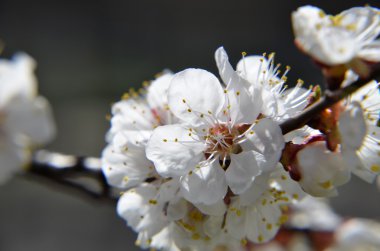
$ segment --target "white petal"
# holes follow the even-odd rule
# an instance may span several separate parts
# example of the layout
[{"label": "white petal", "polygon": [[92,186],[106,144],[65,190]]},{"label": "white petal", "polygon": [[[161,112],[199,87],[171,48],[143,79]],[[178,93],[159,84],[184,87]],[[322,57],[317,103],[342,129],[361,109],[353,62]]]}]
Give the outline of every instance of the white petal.
[{"label": "white petal", "polygon": [[380,40],[376,40],[371,43],[368,44],[363,47],[358,54],[360,58],[367,60],[365,61],[374,62],[380,62]]},{"label": "white petal", "polygon": [[356,150],[360,148],[362,144],[364,138],[366,134],[367,128],[364,118],[363,111],[359,103],[355,102],[343,112],[340,116],[338,125],[341,137],[342,143],[342,147],[350,148],[351,149]]},{"label": "white petal", "polygon": [[128,130],[130,131],[145,130],[152,130],[157,125],[157,121],[152,112],[146,101],[139,98],[131,98],[126,100],[122,100],[116,103],[112,106],[112,110],[111,129],[109,133],[110,134],[109,138],[113,138],[112,137],[116,132]]},{"label": "white petal", "polygon": [[324,15],[324,12],[318,8],[313,6],[307,5],[308,6],[303,6],[299,8],[294,12],[292,14],[292,21],[293,29],[296,38],[305,51],[310,49],[308,46],[309,43],[308,39],[313,36],[313,32],[315,31],[316,25],[323,21],[321,15]]},{"label": "white petal", "polygon": [[227,54],[223,47],[219,47],[215,53],[215,58],[219,71],[219,73],[224,82],[227,86],[228,107],[228,113],[230,116],[233,124],[238,123],[251,123],[256,119],[260,112],[262,106],[262,102],[261,93],[259,88],[252,88],[252,83],[250,83],[236,72],[234,70],[229,62]]},{"label": "white petal", "polygon": [[226,172],[226,179],[227,183],[234,194],[240,194],[244,192],[248,189],[255,178],[261,171],[257,165],[256,158],[255,154],[251,151],[247,151],[239,154],[231,154],[231,162]]},{"label": "white petal", "polygon": [[179,125],[165,125],[167,126],[162,126],[155,129],[148,143],[146,150],[146,154],[149,159],[154,162],[157,172],[166,177],[183,175],[193,169],[203,157],[203,151],[205,148],[204,144],[196,140],[195,135],[189,136],[189,131]]},{"label": "white petal", "polygon": [[348,27],[352,26],[351,32],[356,36],[359,41],[364,41],[368,42],[372,40],[378,36],[380,31],[380,16],[378,12],[379,10],[375,8],[367,6],[369,7],[354,7],[343,12],[339,14],[340,18],[340,26],[344,27]]},{"label": "white petal", "polygon": [[[279,220],[282,213],[278,204],[274,203],[273,204],[269,203],[259,203],[247,210],[247,238],[255,243],[259,243],[266,242],[274,237],[278,230],[281,224],[279,224]],[[270,202],[270,196],[265,197],[262,198]]]},{"label": "white petal", "polygon": [[124,193],[120,198],[117,205],[117,211],[119,215],[127,221],[128,225],[132,227],[137,232],[143,231],[147,231],[150,236],[156,233],[164,227],[166,223],[166,220],[162,210],[162,206],[158,204],[152,203],[150,202],[155,199],[157,190],[153,185],[147,184],[138,187],[130,190]]},{"label": "white petal", "polygon": [[35,97],[37,92],[37,82],[34,73],[36,63],[31,57],[24,53],[18,53],[10,60],[0,59],[0,107],[4,107],[10,100],[17,96],[23,98],[28,98],[30,99]]},{"label": "white petal", "polygon": [[215,54],[215,58],[219,73],[225,85],[233,84],[241,86],[247,88],[249,88],[249,83],[248,83],[241,78],[233,68],[230,63],[226,52],[223,47],[220,47],[216,50]]},{"label": "white petal", "polygon": [[159,187],[158,195],[158,199],[161,203],[165,203],[169,201],[176,201],[180,200],[180,197],[178,196],[179,186],[180,186],[179,179],[177,178],[171,178],[171,179],[167,181],[162,183]]},{"label": "white petal", "polygon": [[186,200],[182,199],[181,199],[174,203],[170,202],[167,207],[167,216],[170,221],[174,221],[179,220],[185,217],[187,213],[187,209],[188,203]]},{"label": "white petal", "polygon": [[379,117],[380,109],[380,96],[379,83],[375,81],[371,81],[371,82],[367,84],[354,93],[352,95],[350,99],[349,100],[355,101],[360,103],[360,104],[363,109],[365,119],[367,124],[376,125],[378,121]]},{"label": "white petal", "polygon": [[6,113],[6,120],[4,121],[6,130],[15,133],[19,133],[27,136],[30,141],[30,143],[39,145],[46,143],[52,139],[55,134],[55,126],[53,120],[52,114],[49,103],[44,97],[39,97],[35,99],[19,98],[13,99],[6,108],[4,112]]},{"label": "white petal", "polygon": [[109,184],[121,188],[128,188],[136,185],[146,180],[149,176],[154,170],[150,161],[146,159],[144,151],[141,151],[139,154],[136,150],[133,154],[127,154],[117,150],[112,145],[108,145],[104,150],[102,154],[102,170]]},{"label": "white petal", "polygon": [[372,172],[371,172],[369,168],[367,170],[361,158],[359,158],[355,151],[346,150],[342,152],[343,159],[345,163],[355,175],[359,177],[365,181],[369,183],[373,182],[376,176],[376,174]]},{"label": "white petal", "polygon": [[219,201],[213,204],[209,205],[202,203],[194,204],[203,214],[215,216],[223,216],[226,210],[226,206],[223,200],[219,200]]},{"label": "white petal", "polygon": [[299,182],[303,189],[308,193],[314,196],[333,196],[337,194],[336,186],[341,185],[349,180],[350,176],[350,171],[342,160],[341,156],[337,153],[332,153],[327,151],[324,142],[318,142],[306,147],[297,153],[297,160],[299,165],[299,169],[302,178]]},{"label": "white petal", "polygon": [[[282,150],[285,144],[281,129],[276,123],[269,119],[266,118],[259,120],[259,122],[252,129],[253,135],[249,132],[247,135],[248,140],[243,143],[243,149],[247,150],[251,149],[258,152],[256,160],[257,160],[258,164],[262,171],[270,171],[274,169],[279,160],[282,153]],[[262,155],[262,157],[259,156]]]},{"label": "white petal", "polygon": [[262,73],[262,71],[267,69],[268,65],[268,62],[264,57],[260,56],[246,56],[238,62],[237,66],[237,70],[251,85],[255,86],[259,86],[263,85],[261,84],[263,79],[266,75]]},{"label": "white petal", "polygon": [[240,203],[242,206],[246,206],[251,205],[257,201],[262,195],[263,193],[269,189],[269,185],[268,181],[270,176],[269,173],[265,173],[256,177],[249,188],[243,193],[240,196]]},{"label": "white petal", "polygon": [[147,92],[147,101],[151,108],[159,108],[164,109],[164,105],[168,104],[167,94],[173,75],[172,73],[166,73],[161,76],[160,76],[149,85]]},{"label": "white petal", "polygon": [[338,29],[327,27],[320,30],[317,35],[315,39],[315,46],[311,49],[310,53],[319,61],[325,64],[330,65],[336,65],[348,63],[350,61],[354,58],[359,50],[359,46],[356,41],[352,36],[350,32],[342,29]]},{"label": "white petal", "polygon": [[227,184],[226,184],[224,171],[216,160],[210,165],[204,166],[200,168],[197,168],[192,172],[181,178],[181,191],[184,197],[191,202],[196,204],[201,203],[208,205],[214,204],[219,201],[223,199],[227,191]]},{"label": "white petal", "polygon": [[212,74],[204,70],[198,69],[188,69],[174,75],[173,79],[170,85],[169,92],[169,106],[174,115],[192,125],[201,125],[205,123],[204,119],[211,113],[212,115],[217,116],[222,110],[225,103],[225,99],[223,94],[223,90],[217,78]]},{"label": "white petal", "polygon": [[307,89],[299,87],[293,87],[295,88],[290,88],[286,90],[283,94],[283,101],[284,101],[282,105],[284,105],[283,109],[285,114],[282,114],[282,119],[286,119],[294,117],[296,115],[302,111],[308,104],[308,97],[311,91],[310,89]]},{"label": "white petal", "polygon": [[239,203],[237,202],[240,200],[235,200],[237,201],[230,204],[226,219],[226,224],[225,228],[227,229],[229,234],[230,234],[237,239],[240,240],[244,238],[246,234],[246,223],[247,225],[246,207],[240,207]]},{"label": "white petal", "polygon": [[150,85],[147,90],[147,94],[146,98],[149,105],[151,109],[153,114],[155,115],[157,120],[159,120],[161,124],[171,124],[171,114],[168,110],[168,91],[171,81],[173,77],[173,73],[167,72],[160,76],[156,80],[152,81]]},{"label": "white petal", "polygon": [[205,222],[203,226],[203,229],[206,234],[211,237],[215,237],[219,235],[221,233],[222,229],[223,221],[224,221],[224,217],[220,216],[210,216]]}]

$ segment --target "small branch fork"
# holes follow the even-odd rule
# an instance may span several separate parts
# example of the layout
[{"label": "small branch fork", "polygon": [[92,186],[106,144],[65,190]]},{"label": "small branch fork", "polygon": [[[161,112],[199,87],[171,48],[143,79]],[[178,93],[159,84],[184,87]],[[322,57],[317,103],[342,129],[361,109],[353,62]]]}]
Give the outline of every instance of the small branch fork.
[{"label": "small branch fork", "polygon": [[[26,175],[34,178],[39,177],[45,180],[69,189],[79,192],[79,194],[88,198],[115,203],[117,199],[111,188],[108,184],[104,175],[101,170],[100,160],[96,158],[79,157],[60,154],[43,150],[37,151]],[[359,79],[350,85],[336,90],[329,90],[325,91],[325,95],[298,115],[283,122],[280,126],[284,135],[307,124],[311,120],[317,116],[320,112],[343,99],[374,79],[380,76],[380,69],[376,69],[370,77]],[[91,188],[83,184],[82,180],[78,180],[78,178],[85,178],[97,184],[98,189]]]},{"label": "small branch fork", "polygon": [[303,112],[296,116],[287,120],[280,124],[282,131],[283,135],[300,128],[307,124],[311,120],[317,116],[320,112],[338,102],[356,91],[368,83],[375,79],[380,77],[380,70],[378,69],[366,78],[360,78],[356,81],[346,87],[335,90],[326,90],[324,95],[316,102],[303,111]]}]

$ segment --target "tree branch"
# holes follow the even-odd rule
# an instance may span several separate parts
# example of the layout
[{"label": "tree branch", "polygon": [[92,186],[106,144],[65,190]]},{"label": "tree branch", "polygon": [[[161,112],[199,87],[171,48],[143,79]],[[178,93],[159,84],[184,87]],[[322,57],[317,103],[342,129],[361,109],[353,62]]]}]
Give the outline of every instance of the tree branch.
[{"label": "tree branch", "polygon": [[[90,157],[79,157],[50,152],[44,150],[36,152],[27,173],[29,177],[41,177],[48,181],[58,184],[70,190],[79,192],[80,195],[99,200],[103,200],[108,202],[115,203],[117,199],[112,194],[111,188],[109,186],[103,173],[102,173],[99,159]],[[90,188],[90,185],[80,184],[85,182],[83,181],[74,180],[80,178],[86,178],[86,180],[98,185],[98,189]]]},{"label": "tree branch", "polygon": [[283,122],[280,125],[283,135],[284,135],[294,130],[302,127],[308,123],[312,119],[316,117],[320,112],[338,102],[356,91],[371,81],[379,77],[380,77],[380,70],[378,69],[372,73],[369,77],[365,78],[361,78],[354,82],[348,86],[333,91],[327,90],[325,91],[325,95],[320,99],[302,112],[298,115]]}]

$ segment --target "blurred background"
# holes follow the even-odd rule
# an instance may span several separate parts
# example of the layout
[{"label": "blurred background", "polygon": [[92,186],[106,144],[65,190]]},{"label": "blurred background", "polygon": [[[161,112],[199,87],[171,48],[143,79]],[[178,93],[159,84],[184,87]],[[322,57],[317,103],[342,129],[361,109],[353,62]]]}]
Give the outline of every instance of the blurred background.
[{"label": "blurred background", "polygon": [[[290,18],[290,13],[298,7],[307,3],[319,6],[329,13],[337,13],[352,6],[368,4],[379,7],[379,1],[309,1],[239,0],[229,1],[141,0],[137,1],[105,0],[79,1],[66,0],[46,1],[0,0],[0,38],[5,44],[4,57],[9,57],[15,52],[24,51],[34,57],[38,63],[37,76],[39,80],[41,94],[49,99],[53,107],[58,129],[58,137],[47,149],[70,154],[92,156],[99,156],[105,144],[104,137],[109,125],[104,116],[110,112],[110,104],[120,99],[121,95],[131,87],[139,87],[143,81],[153,79],[155,74],[165,69],[178,71],[191,67],[203,68],[217,74],[214,58],[214,50],[223,44],[234,66],[240,58],[242,50],[252,55],[267,52],[276,52],[276,62],[292,66],[288,84],[295,83],[299,77],[308,85],[322,83],[322,79],[317,68],[294,47]],[[63,193],[56,187],[51,187],[18,176],[0,189],[0,251],[83,250],[140,250],[134,246],[135,235],[116,214],[112,206],[89,200],[83,200],[68,193]],[[341,196],[333,200],[334,209],[346,216],[353,215],[380,219],[380,194],[374,185],[369,185],[355,178],[351,184],[340,189]]]}]

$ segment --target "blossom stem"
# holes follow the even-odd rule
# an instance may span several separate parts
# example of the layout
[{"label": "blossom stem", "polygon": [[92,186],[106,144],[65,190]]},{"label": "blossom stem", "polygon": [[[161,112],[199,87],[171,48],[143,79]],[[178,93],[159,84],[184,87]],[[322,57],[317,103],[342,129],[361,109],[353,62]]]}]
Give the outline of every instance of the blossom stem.
[{"label": "blossom stem", "polygon": [[325,95],[298,115],[283,122],[280,125],[282,132],[284,135],[292,131],[300,128],[307,124],[310,120],[316,117],[320,112],[338,102],[356,91],[374,79],[379,78],[380,76],[380,69],[376,69],[369,77],[364,78],[360,78],[348,86],[339,89],[333,90],[326,90]]},{"label": "blossom stem", "polygon": [[61,187],[69,188],[68,191],[77,191],[79,196],[115,203],[116,199],[112,194],[111,189],[106,180],[99,165],[97,169],[98,162],[100,165],[100,160],[95,158],[79,157],[60,154],[41,150],[34,155],[33,160],[28,170],[26,178],[27,177],[37,178],[35,177],[44,178],[41,180],[49,181],[52,183],[61,185]]}]

